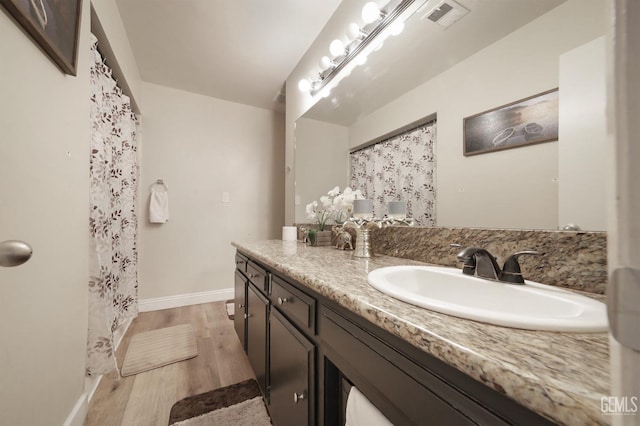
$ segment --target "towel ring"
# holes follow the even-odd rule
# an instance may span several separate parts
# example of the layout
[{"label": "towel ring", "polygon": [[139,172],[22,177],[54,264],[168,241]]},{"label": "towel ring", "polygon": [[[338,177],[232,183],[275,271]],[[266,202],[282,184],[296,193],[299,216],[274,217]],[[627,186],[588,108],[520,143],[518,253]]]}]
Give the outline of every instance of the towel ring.
[{"label": "towel ring", "polygon": [[164,187],[165,191],[168,191],[168,186],[164,181],[163,179],[157,179],[155,182],[150,185],[150,189],[152,188],[156,185],[161,185]]}]

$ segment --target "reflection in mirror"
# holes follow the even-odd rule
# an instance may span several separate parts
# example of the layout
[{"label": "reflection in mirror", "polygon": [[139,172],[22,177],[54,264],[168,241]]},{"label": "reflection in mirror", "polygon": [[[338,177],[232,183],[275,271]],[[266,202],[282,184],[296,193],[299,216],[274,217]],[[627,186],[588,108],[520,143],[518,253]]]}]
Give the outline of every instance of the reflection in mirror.
[{"label": "reflection in mirror", "polygon": [[360,190],[369,198],[373,200],[373,209],[374,217],[382,218],[390,215],[389,206],[391,202],[403,202],[407,209],[407,213],[415,225],[432,226],[436,225],[435,206],[436,196],[435,187],[436,167],[435,156],[437,127],[435,120],[429,120],[383,141],[352,152],[350,156],[350,185]]},{"label": "reflection in mirror", "polygon": [[[357,68],[334,89],[329,97],[321,100],[296,122],[296,223],[305,222],[304,205],[337,185],[343,187],[351,183],[349,153],[373,142],[388,138],[408,124],[429,116],[437,115],[435,214],[437,226],[535,229],[560,229],[571,222],[586,230],[604,230],[605,57],[603,35],[605,31],[605,4],[599,0],[483,1],[457,0],[469,13],[446,29],[425,18],[433,1],[409,19],[402,35],[387,40],[384,47],[369,57],[366,65]],[[468,157],[463,156],[463,118],[548,90],[560,87],[559,140]]]}]

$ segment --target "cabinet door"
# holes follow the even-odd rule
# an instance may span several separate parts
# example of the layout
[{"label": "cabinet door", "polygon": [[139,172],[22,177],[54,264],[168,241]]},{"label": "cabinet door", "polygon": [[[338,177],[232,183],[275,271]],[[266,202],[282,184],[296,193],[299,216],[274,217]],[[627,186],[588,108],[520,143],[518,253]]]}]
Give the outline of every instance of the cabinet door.
[{"label": "cabinet door", "polygon": [[235,305],[234,310],[234,327],[244,350],[246,351],[246,322],[245,318],[246,312],[247,282],[245,276],[240,271],[236,270],[235,274],[234,291],[234,301]]},{"label": "cabinet door", "polygon": [[314,424],[314,399],[315,349],[313,343],[306,338],[285,318],[276,309],[272,309],[270,316],[270,411],[275,426],[283,426],[288,425],[297,426]]},{"label": "cabinet door", "polygon": [[253,369],[260,387],[264,395],[267,396],[266,388],[267,380],[267,342],[268,300],[253,284],[249,284],[247,294],[247,330],[246,351],[251,365]]}]

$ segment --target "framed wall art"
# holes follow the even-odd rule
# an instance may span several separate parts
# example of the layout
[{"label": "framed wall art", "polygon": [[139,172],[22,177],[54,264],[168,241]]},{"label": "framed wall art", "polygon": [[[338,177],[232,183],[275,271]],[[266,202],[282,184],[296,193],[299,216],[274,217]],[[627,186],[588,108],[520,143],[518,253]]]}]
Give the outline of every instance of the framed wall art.
[{"label": "framed wall art", "polygon": [[557,88],[492,109],[463,119],[464,134],[463,141],[463,152],[465,156],[469,156],[534,144],[558,140],[558,130],[559,112],[558,108],[559,92]]},{"label": "framed wall art", "polygon": [[65,74],[76,75],[77,54],[82,4],[82,0],[0,0],[0,2],[19,24]]}]

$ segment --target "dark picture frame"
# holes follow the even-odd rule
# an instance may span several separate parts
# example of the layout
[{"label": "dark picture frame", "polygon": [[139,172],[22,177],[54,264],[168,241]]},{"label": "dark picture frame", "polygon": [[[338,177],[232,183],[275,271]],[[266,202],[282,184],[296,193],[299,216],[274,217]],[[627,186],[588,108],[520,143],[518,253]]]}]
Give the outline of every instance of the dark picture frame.
[{"label": "dark picture frame", "polygon": [[464,156],[469,156],[558,140],[558,122],[559,92],[558,87],[550,90],[473,115],[463,119],[464,136],[463,141],[463,150]]},{"label": "dark picture frame", "polygon": [[76,72],[78,46],[82,8],[82,0],[0,0],[0,2],[9,13],[64,73],[75,76]]}]

